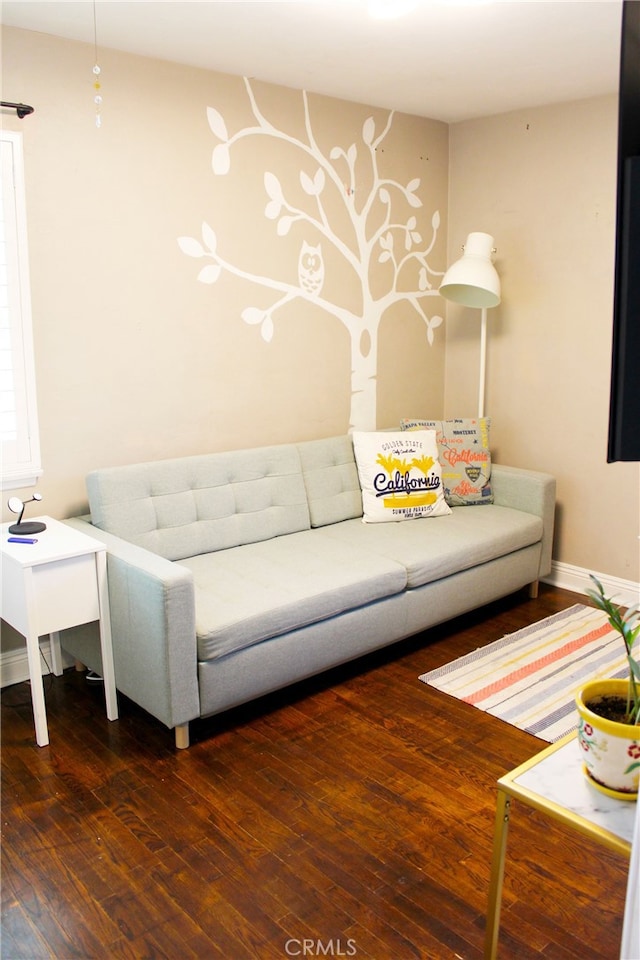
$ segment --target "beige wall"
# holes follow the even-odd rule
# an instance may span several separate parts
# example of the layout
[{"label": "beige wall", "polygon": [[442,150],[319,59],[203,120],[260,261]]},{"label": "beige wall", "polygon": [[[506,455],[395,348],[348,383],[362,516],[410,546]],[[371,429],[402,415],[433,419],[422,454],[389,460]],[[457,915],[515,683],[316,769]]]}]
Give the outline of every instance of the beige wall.
[{"label": "beige wall", "polygon": [[[612,96],[524,111],[453,125],[451,131],[449,257],[456,257],[468,232],[478,229],[493,234],[497,249],[496,265],[503,283],[502,305],[489,312],[487,414],[492,415],[492,446],[497,460],[553,473],[558,479],[558,526],[554,558],[562,562],[635,582],[639,580],[640,471],[637,464],[606,464],[612,319],[617,135],[617,98]],[[447,321],[445,412],[448,416],[477,409],[479,312],[449,307]]]},{"label": "beige wall", "polygon": [[[309,123],[318,147],[327,158],[335,145],[347,152],[354,143],[358,153],[353,183],[344,160],[332,163],[339,175],[322,193],[323,212],[301,186],[300,171],[313,179],[319,161],[280,136],[238,140],[228,176],[214,176],[211,151],[220,142],[207,123],[207,106],[218,109],[231,136],[257,122],[242,79],[106,50],[100,52],[104,124],[96,130],[93,109],[93,46],[14,29],[3,30],[3,76],[5,96],[33,104],[36,113],[22,121],[7,115],[6,124],[23,131],[38,394],[44,474],[37,487],[43,495],[43,512],[62,518],[86,509],[85,474],[98,466],[346,433],[351,419],[351,340],[378,342],[377,423],[383,427],[425,408],[441,414],[444,392],[444,326],[434,330],[433,345],[429,345],[426,325],[406,299],[392,304],[376,327],[375,300],[390,290],[391,265],[378,262],[379,244],[369,251],[370,269],[362,268],[374,298],[363,311],[363,279],[322,232],[303,220],[295,222],[286,236],[277,236],[277,221],[266,218],[265,171],[276,174],[289,201],[319,219],[325,215],[338,239],[353,252],[358,244],[344,204],[347,189],[355,189],[353,201],[360,210],[375,184],[362,127],[371,116],[378,138],[387,124],[388,111],[310,95]],[[418,209],[391,183],[394,222],[404,223],[413,215],[424,245],[431,241],[433,213],[440,211],[441,225],[429,260],[433,270],[445,269],[448,184],[448,127],[443,123],[397,114],[374,152],[380,178],[405,185],[418,178]],[[247,306],[268,307],[282,294],[226,271],[213,286],[196,281],[205,260],[190,259],[178,246],[179,236],[200,237],[203,220],[216,231],[219,253],[240,271],[296,286],[301,243],[322,244],[325,278],[321,296],[361,324],[354,336],[340,319],[314,301],[293,299],[276,313],[272,341],[263,340],[259,326],[246,324],[240,315]],[[265,118],[288,137],[306,140],[302,92],[254,83],[256,101]],[[384,224],[385,205],[375,197],[367,237]],[[438,295],[423,298],[428,318],[444,312]],[[413,278],[407,265],[399,283],[405,293],[418,280],[415,263]],[[360,416],[376,418],[375,395]],[[396,230],[396,253],[403,253],[401,233]]]},{"label": "beige wall", "polygon": [[[242,79],[104,50],[101,54],[104,103],[102,129],[95,129],[92,100],[93,47],[19,30],[3,30],[3,96],[33,104],[37,112],[23,121],[4,115],[3,123],[24,133],[35,347],[44,474],[39,484],[45,512],[60,518],[86,510],[85,474],[97,466],[342,433],[349,427],[351,398],[350,334],[336,317],[308,302],[289,303],[276,318],[271,343],[239,316],[248,305],[269,306],[274,292],[227,273],[214,286],[196,282],[202,262],[183,255],[177,237],[198,236],[203,219],[216,227],[219,251],[250,271],[295,282],[301,241],[316,242],[310,231],[294,226],[287,237],[277,237],[275,221],[265,218],[264,170],[277,171],[283,185],[301,203],[299,153],[284,143],[254,142],[235,154],[229,176],[214,177],[210,158],[217,141],[207,123],[206,107],[216,106],[234,133],[255,121]],[[429,263],[441,272],[453,257],[471,229],[494,234],[505,299],[490,315],[488,402],[496,460],[553,472],[558,478],[559,504],[555,560],[629,580],[638,580],[638,466],[605,464],[614,248],[616,102],[612,97],[453,125],[398,114],[376,154],[382,175],[405,184],[419,177],[422,208],[399,207],[398,217],[417,216],[416,230],[428,241],[436,209],[442,222]],[[446,325],[436,329],[430,346],[425,323],[405,301],[391,308],[378,327],[377,425],[392,426],[403,416],[474,415],[477,401],[478,320],[449,305]],[[370,115],[380,132],[387,112],[317,96],[309,96],[313,130],[323,151],[356,143],[363,161],[362,126]],[[293,137],[304,135],[301,92],[256,83],[256,98],[272,122]],[[356,312],[362,287],[323,239],[325,293]],[[328,208],[346,242],[350,227],[335,194]],[[377,296],[387,282],[389,265],[372,261],[371,280]],[[428,317],[446,312],[439,297],[425,299]],[[370,190],[371,181],[360,166],[358,191]],[[304,170],[312,177],[317,164],[305,161]]]}]

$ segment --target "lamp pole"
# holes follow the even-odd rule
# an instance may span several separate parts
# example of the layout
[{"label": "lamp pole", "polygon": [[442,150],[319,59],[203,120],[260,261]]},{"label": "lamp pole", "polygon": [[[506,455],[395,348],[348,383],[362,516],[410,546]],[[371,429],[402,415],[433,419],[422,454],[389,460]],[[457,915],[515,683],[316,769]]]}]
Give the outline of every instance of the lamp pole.
[{"label": "lamp pole", "polygon": [[480,354],[479,400],[478,401],[478,418],[484,417],[485,395],[486,367],[487,337],[487,308],[482,306],[481,313],[481,331]]}]

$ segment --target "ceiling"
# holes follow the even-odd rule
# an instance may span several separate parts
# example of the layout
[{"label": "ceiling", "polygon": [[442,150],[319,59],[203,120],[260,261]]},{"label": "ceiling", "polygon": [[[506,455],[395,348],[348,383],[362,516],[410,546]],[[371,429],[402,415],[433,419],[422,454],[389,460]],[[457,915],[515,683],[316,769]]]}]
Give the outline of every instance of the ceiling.
[{"label": "ceiling", "polygon": [[[355,0],[260,0],[177,2],[95,0],[68,2],[2,2],[1,23],[94,44],[94,11],[98,49],[110,48],[252,78],[449,122],[614,92],[618,89],[622,0],[417,0],[377,0],[376,4]],[[411,9],[394,19],[374,19],[369,8],[394,3]],[[10,78],[3,77],[4,96],[20,99],[20,91],[11,91]]]}]

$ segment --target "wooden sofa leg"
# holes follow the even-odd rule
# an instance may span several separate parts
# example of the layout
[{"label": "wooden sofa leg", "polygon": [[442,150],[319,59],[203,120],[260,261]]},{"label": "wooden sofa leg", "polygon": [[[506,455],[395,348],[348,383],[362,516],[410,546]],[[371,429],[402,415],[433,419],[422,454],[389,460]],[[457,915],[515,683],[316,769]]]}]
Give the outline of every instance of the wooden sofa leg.
[{"label": "wooden sofa leg", "polygon": [[538,598],[539,588],[539,581],[537,580],[529,584],[529,598],[534,599]]},{"label": "wooden sofa leg", "polygon": [[175,726],[175,743],[177,749],[185,749],[189,747],[189,722]]}]

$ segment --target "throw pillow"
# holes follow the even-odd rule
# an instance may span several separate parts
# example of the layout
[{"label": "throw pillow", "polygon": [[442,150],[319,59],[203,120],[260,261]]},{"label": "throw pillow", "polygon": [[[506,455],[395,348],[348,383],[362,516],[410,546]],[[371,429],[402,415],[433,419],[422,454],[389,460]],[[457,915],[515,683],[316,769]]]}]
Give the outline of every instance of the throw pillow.
[{"label": "throw pillow", "polygon": [[363,498],[363,522],[398,521],[423,517],[443,516],[451,512],[444,498],[436,437],[434,430],[418,430],[410,434],[401,432],[353,432],[354,451]]},{"label": "throw pillow", "polygon": [[459,418],[446,420],[401,420],[401,429],[410,431],[429,429],[436,431],[439,457],[442,467],[442,478],[446,501],[451,506],[487,504],[494,501],[491,485],[491,458],[489,447],[490,418]]}]

